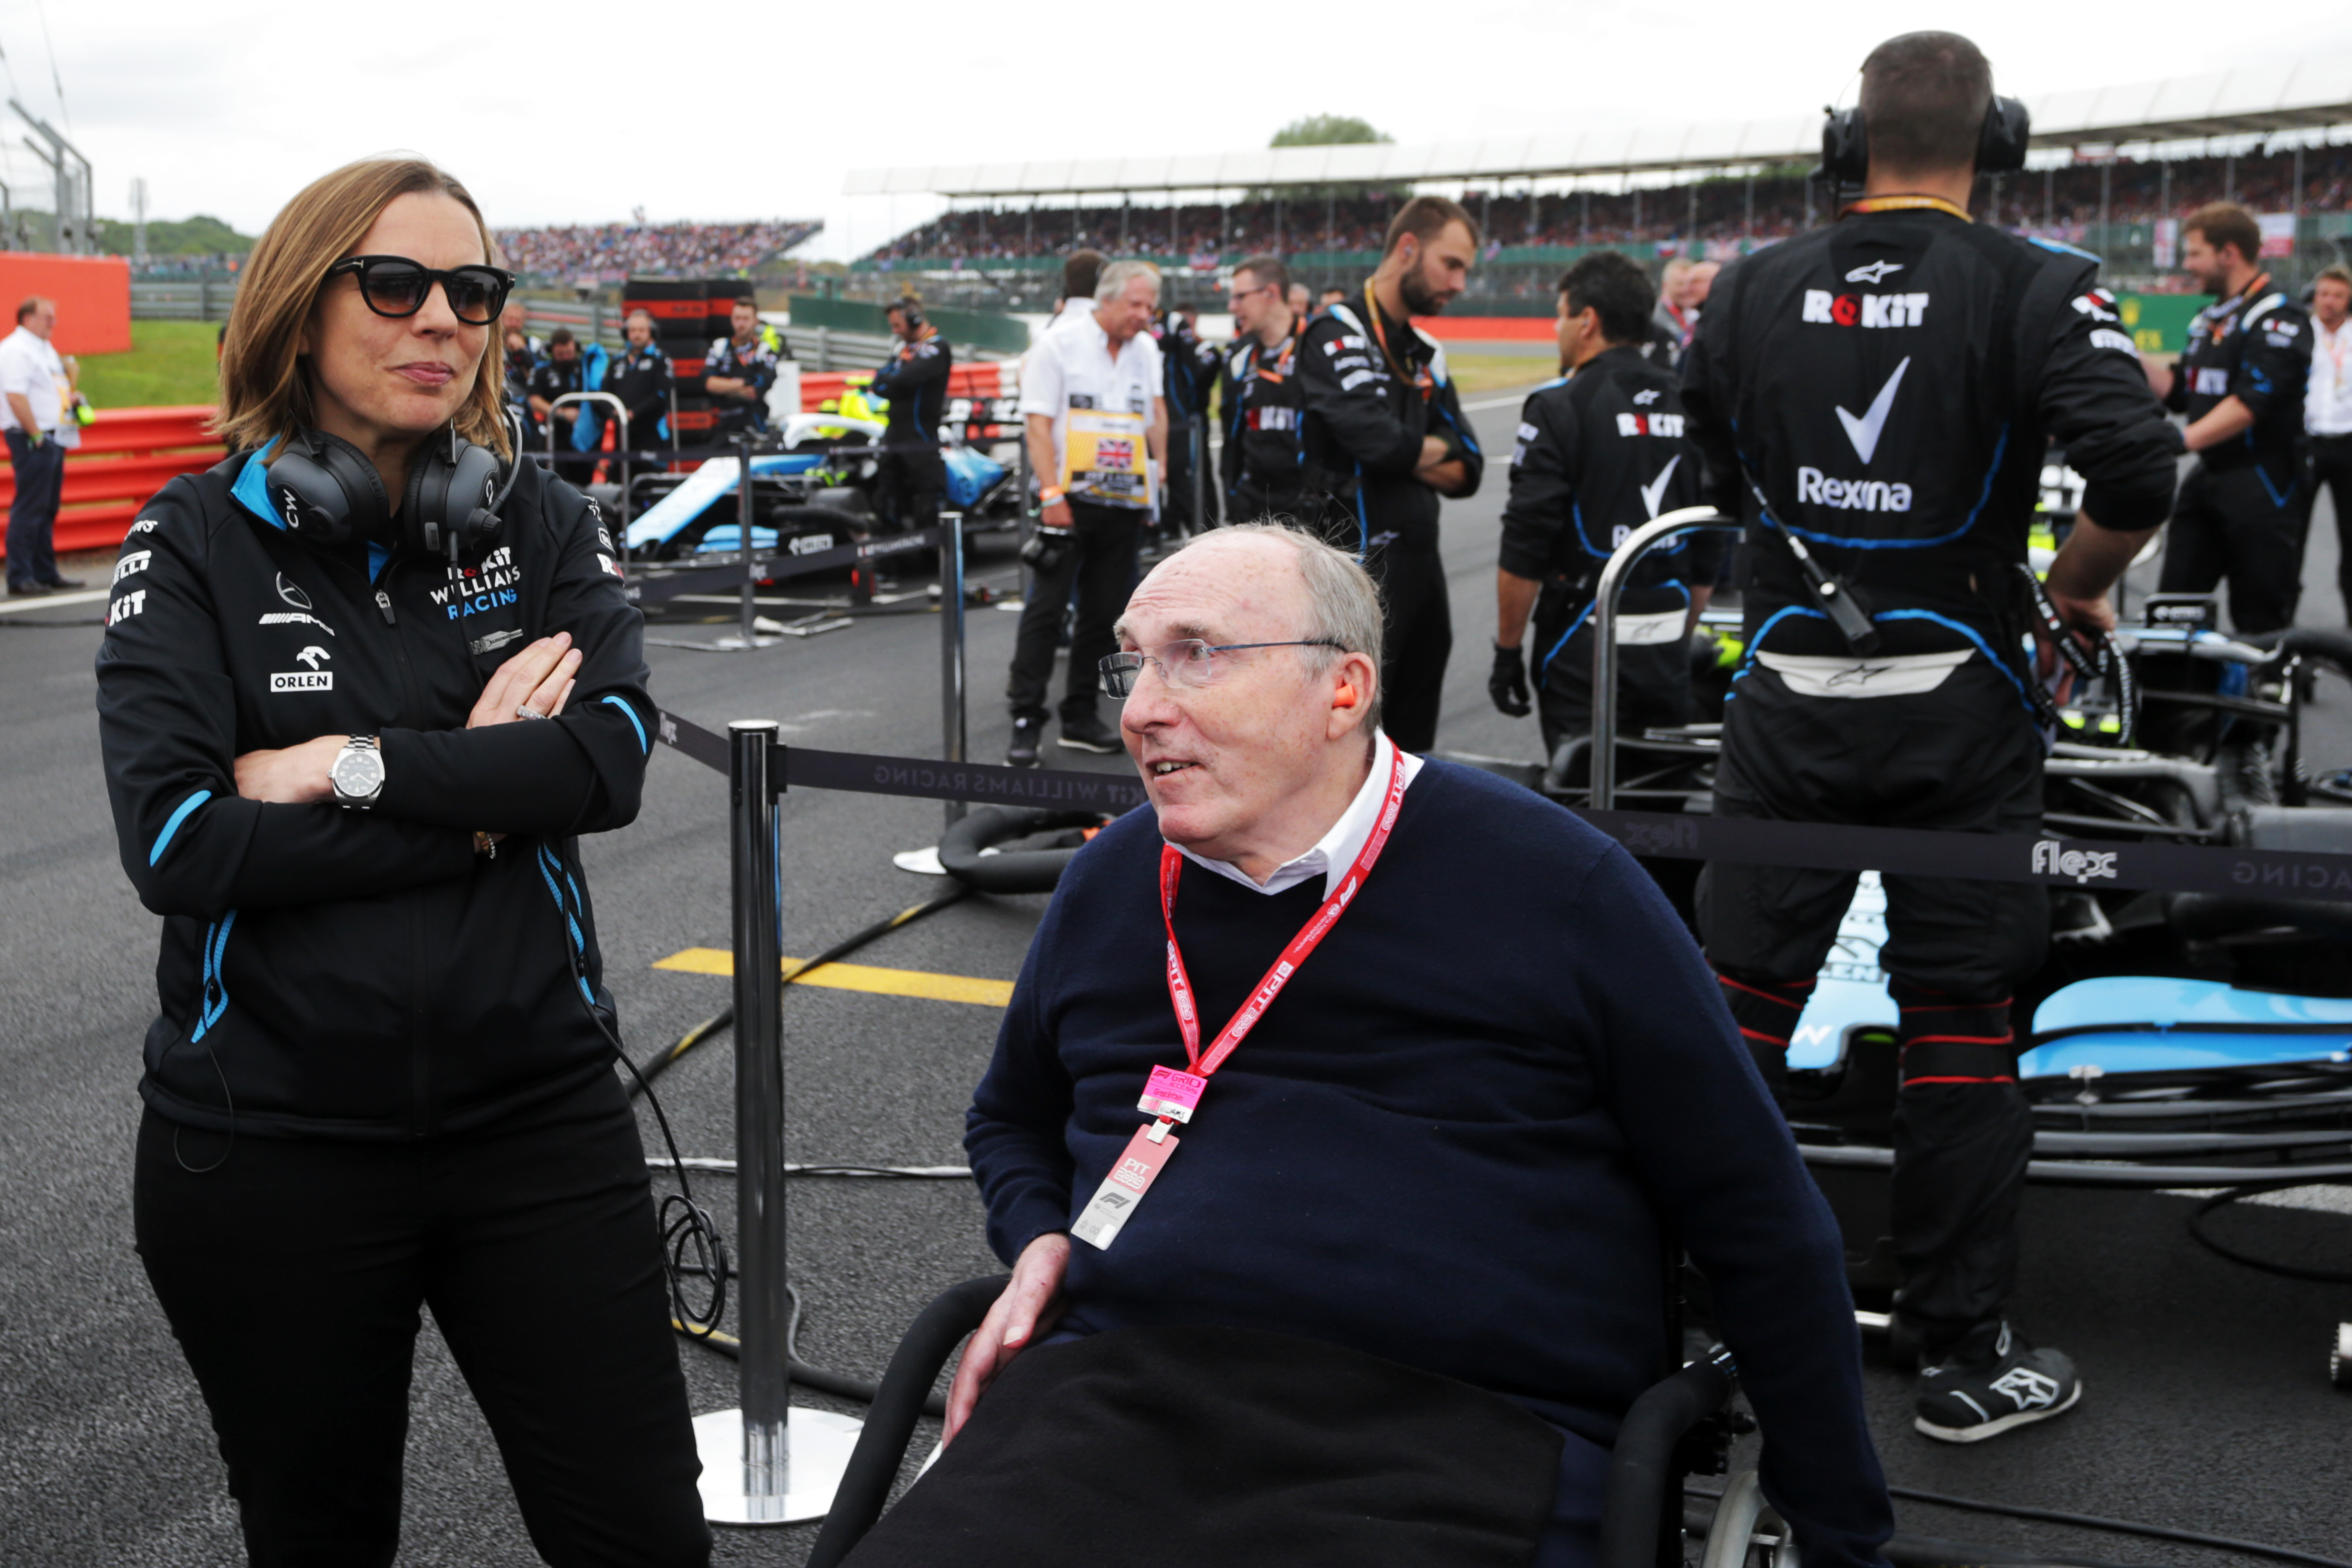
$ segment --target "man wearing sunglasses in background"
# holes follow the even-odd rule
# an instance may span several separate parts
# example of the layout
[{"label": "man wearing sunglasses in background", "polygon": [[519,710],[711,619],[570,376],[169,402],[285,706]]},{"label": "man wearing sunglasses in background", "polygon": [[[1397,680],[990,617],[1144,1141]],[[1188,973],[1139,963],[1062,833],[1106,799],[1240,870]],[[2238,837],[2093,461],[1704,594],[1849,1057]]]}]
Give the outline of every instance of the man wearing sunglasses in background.
[{"label": "man wearing sunglasses in background", "polygon": [[[1892,1519],[1861,1406],[1859,1352],[1838,1234],[1690,936],[1627,854],[1542,796],[1470,768],[1407,754],[1381,731],[1382,608],[1364,570],[1308,532],[1246,522],[1200,536],[1160,563],[1129,599],[1103,675],[1153,808],[1118,818],[1071,864],[1037,931],[967,1122],[966,1144],[988,1208],[988,1240],[1015,1272],[966,1352],[949,1398],[946,1454],[860,1550],[881,1563],[1021,1562],[1043,1568],[1101,1561],[1099,1533],[1068,1529],[1119,1496],[1152,1496],[1152,1553],[1164,1561],[1297,1562],[1272,1542],[1316,1542],[1315,1560],[1409,1563],[1498,1561],[1494,1539],[1519,1541],[1532,1568],[1581,1568],[1593,1562],[1611,1447],[1631,1401],[1668,1370],[1660,1247],[1673,1233],[1716,1285],[1719,1324],[1764,1431],[1764,1481],[1813,1568],[1870,1564]],[[1236,1556],[1202,1544],[1244,1517],[1281,1526]],[[1203,1436],[1248,1461],[1202,1466]]]},{"label": "man wearing sunglasses in background", "polygon": [[1289,300],[1300,287],[1290,283],[1286,268],[1278,257],[1261,254],[1244,262],[1234,270],[1229,292],[1235,335],[1223,365],[1219,408],[1225,431],[1219,462],[1230,515],[1235,522],[1304,516],[1303,394],[1297,363],[1300,321]]}]

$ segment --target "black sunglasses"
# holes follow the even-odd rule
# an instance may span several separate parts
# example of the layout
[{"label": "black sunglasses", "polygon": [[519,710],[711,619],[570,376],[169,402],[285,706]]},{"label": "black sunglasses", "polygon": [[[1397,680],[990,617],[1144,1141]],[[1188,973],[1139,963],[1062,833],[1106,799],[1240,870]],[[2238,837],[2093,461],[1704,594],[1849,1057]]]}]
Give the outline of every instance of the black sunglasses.
[{"label": "black sunglasses", "polygon": [[471,265],[446,270],[428,268],[411,259],[396,256],[371,255],[352,258],[331,267],[326,276],[330,279],[345,273],[357,273],[362,299],[376,315],[397,319],[413,316],[424,307],[436,283],[441,285],[452,313],[466,325],[487,326],[499,319],[516,279],[514,274],[486,265]]}]

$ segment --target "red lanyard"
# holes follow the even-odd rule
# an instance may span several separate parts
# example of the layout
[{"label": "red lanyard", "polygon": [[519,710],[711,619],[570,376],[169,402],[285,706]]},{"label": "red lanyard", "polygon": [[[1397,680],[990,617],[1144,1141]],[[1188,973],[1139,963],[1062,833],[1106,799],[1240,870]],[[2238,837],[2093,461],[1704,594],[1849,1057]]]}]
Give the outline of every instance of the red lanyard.
[{"label": "red lanyard", "polygon": [[1163,919],[1167,931],[1167,984],[1192,1073],[1204,1079],[1213,1074],[1241,1043],[1348,907],[1381,853],[1399,815],[1406,781],[1403,752],[1394,750],[1385,801],[1375,826],[1348,874],[1287,945],[1247,1000],[1220,1033],[1203,1057],[1198,1012],[1171,920],[1184,857],[1172,844],[1163,847],[1160,879]]},{"label": "red lanyard", "polygon": [[1382,314],[1371,284],[1369,280],[1365,286],[1364,296],[1370,328],[1388,363],[1401,379],[1410,379],[1423,400],[1428,401],[1433,394],[1434,381],[1426,365],[1408,378],[1403,364],[1388,345],[1382,322]]}]

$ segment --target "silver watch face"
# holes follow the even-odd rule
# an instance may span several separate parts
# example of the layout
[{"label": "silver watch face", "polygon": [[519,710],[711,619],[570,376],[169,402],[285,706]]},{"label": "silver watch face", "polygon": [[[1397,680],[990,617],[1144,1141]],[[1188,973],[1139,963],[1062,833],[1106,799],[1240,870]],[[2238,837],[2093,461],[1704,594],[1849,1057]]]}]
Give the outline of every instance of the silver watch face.
[{"label": "silver watch face", "polygon": [[331,772],[331,779],[339,796],[347,799],[371,799],[380,789],[385,773],[381,752],[373,748],[348,747],[339,753]]}]

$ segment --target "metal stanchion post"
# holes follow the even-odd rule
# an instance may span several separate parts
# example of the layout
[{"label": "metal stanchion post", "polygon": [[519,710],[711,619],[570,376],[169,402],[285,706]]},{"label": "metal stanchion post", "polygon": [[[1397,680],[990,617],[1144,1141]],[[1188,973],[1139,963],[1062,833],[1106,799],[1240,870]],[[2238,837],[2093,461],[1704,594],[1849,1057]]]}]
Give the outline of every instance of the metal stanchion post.
[{"label": "metal stanchion post", "polygon": [[1205,531],[1205,486],[1207,481],[1204,468],[1206,454],[1205,420],[1195,418],[1188,421],[1187,437],[1191,480],[1192,520],[1191,531],[1196,536]]},{"label": "metal stanchion post", "polygon": [[[943,534],[940,546],[940,575],[941,596],[941,682],[944,760],[950,763],[966,762],[965,643],[964,542],[961,511],[942,513]],[[963,802],[945,802],[945,824],[951,826],[965,815]]]},{"label": "metal stanchion post", "polygon": [[1589,806],[1604,811],[1614,807],[1615,754],[1618,705],[1615,680],[1615,634],[1619,595],[1625,578],[1652,546],[1668,537],[1710,530],[1738,532],[1741,524],[1701,505],[1668,512],[1634,530],[1604,565],[1595,590],[1591,616],[1594,673],[1591,699],[1592,745],[1591,750]]},{"label": "metal stanchion post", "polygon": [[743,553],[745,574],[740,592],[740,632],[745,649],[758,647],[756,605],[756,580],[751,476],[749,440],[739,432],[733,443],[738,462],[737,510],[740,546]]},{"label": "metal stanchion post", "polygon": [[705,1515],[713,1522],[751,1525],[794,1522],[821,1517],[829,1510],[861,1423],[829,1412],[803,1410],[795,1422],[790,1405],[786,1247],[783,1061],[782,1045],[781,901],[777,797],[784,782],[777,721],[738,720],[729,725],[737,1100],[739,1408],[695,1419]]}]

